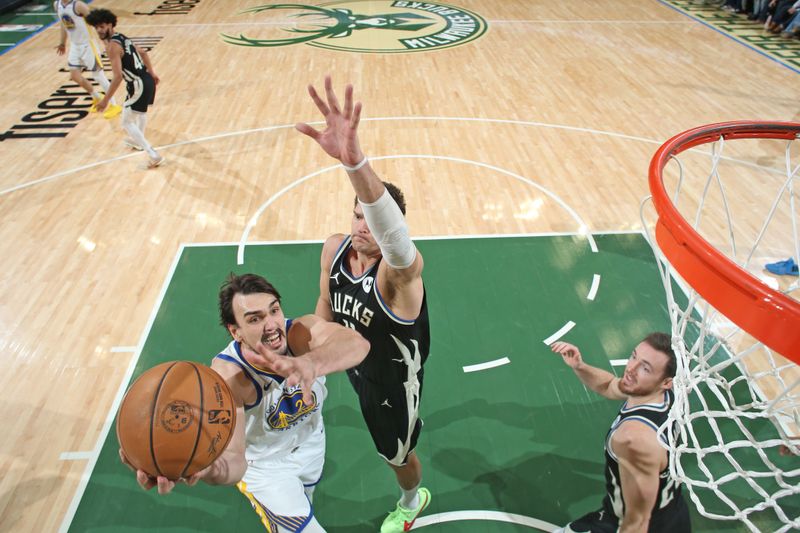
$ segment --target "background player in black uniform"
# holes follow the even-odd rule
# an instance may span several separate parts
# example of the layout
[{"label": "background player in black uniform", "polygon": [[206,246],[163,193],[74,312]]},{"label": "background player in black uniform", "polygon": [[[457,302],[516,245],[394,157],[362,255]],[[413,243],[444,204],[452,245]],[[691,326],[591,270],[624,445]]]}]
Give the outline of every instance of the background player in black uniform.
[{"label": "background player in black uniform", "polygon": [[127,97],[123,107],[122,124],[129,136],[125,141],[126,145],[134,149],[147,151],[149,157],[148,168],[154,168],[164,163],[164,158],[156,152],[145,138],[146,116],[148,108],[154,101],[156,86],[160,80],[156,74],[146,51],[138,49],[128,37],[115,31],[117,19],[113,12],[106,9],[93,9],[86,17],[86,22],[96,29],[98,36],[105,42],[107,55],[111,63],[113,79],[104,97],[97,105],[98,111],[103,111],[124,79],[126,83]]},{"label": "background player in black uniform", "polygon": [[362,104],[353,102],[352,85],[346,87],[344,107],[340,107],[329,76],[325,78],[326,101],[321,100],[312,85],[308,88],[310,96],[326,120],[326,127],[321,133],[307,124],[298,124],[297,129],[315,140],[328,154],[341,162],[347,172],[357,197],[350,236],[334,235],[327,240],[323,248],[321,262],[320,294],[316,311],[318,315],[354,328],[371,343],[370,352],[362,364],[347,373],[358,395],[363,416],[379,453],[394,471],[401,489],[401,500],[381,525],[381,533],[407,532],[430,501],[430,491],[420,487],[423,467],[414,451],[422,424],[418,417],[423,378],[423,365],[429,353],[429,327],[424,285],[422,280],[423,260],[409,237],[404,217],[404,201],[398,188],[383,183],[372,169],[360,147],[357,134]]},{"label": "background player in black uniform", "polygon": [[605,471],[607,491],[602,508],[568,524],[561,532],[624,533],[687,533],[691,531],[688,508],[682,496],[679,484],[669,474],[668,452],[658,442],[657,430],[667,419],[668,412],[674,401],[672,381],[676,371],[676,358],[672,349],[669,335],[662,333],[650,333],[632,352],[622,378],[617,378],[610,373],[584,363],[577,347],[564,341],[551,344],[552,351],[559,354],[586,386],[606,398],[625,401],[606,438],[605,445],[606,466]]}]

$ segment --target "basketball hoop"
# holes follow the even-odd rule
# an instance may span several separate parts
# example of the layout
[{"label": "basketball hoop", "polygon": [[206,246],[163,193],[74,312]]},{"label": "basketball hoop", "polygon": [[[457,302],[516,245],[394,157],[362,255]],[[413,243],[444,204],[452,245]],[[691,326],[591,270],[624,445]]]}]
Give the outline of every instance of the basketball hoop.
[{"label": "basketball hoop", "polygon": [[[649,182],[657,218],[654,225],[655,240],[645,215],[647,199],[642,205],[642,220],[659,265],[672,326],[672,342],[679,362],[674,384],[676,399],[668,422],[660,431],[668,437],[671,473],[683,483],[700,513],[713,519],[742,521],[751,531],[800,529],[800,457],[779,457],[778,450],[782,445],[798,455],[800,449],[800,376],[800,304],[792,294],[800,287],[796,281],[765,276],[761,270],[763,263],[790,257],[799,262],[798,215],[800,168],[800,123],[739,122],[704,125],[674,136],[658,149],[650,163]],[[710,152],[694,148],[710,146]]]}]

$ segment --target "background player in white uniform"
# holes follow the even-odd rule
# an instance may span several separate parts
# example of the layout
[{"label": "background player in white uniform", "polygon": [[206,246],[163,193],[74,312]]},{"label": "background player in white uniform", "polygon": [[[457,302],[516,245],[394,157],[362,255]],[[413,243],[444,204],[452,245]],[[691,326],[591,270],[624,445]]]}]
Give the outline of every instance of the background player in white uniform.
[{"label": "background player in white uniform", "polygon": [[623,377],[619,379],[606,371],[584,363],[577,347],[564,341],[551,344],[552,351],[561,355],[584,385],[606,398],[625,401],[606,438],[605,448],[606,464],[605,473],[607,489],[602,508],[573,521],[560,531],[564,533],[689,533],[691,529],[689,511],[681,492],[681,485],[670,476],[668,451],[658,442],[657,429],[666,422],[669,410],[674,402],[672,383],[677,364],[669,334],[655,332],[650,334],[635,347],[627,363]]},{"label": "background player in white uniform", "polygon": [[[93,78],[99,83],[103,90],[107,93],[110,83],[103,71],[98,51],[84,18],[89,12],[88,6],[83,2],[76,0],[56,0],[54,6],[60,25],[60,43],[56,48],[58,55],[65,55],[66,40],[69,35],[68,67],[71,79],[77,83],[92,96],[93,101],[90,111],[95,113],[102,96],[81,73],[84,68],[92,73]],[[104,118],[112,118],[116,116],[123,110],[112,97],[109,107],[103,113]]]},{"label": "background player in white uniform", "polygon": [[[210,484],[236,485],[247,496],[269,533],[297,532],[314,533],[325,532],[313,515],[312,494],[324,464],[325,438],[321,409],[326,392],[323,375],[357,365],[368,354],[369,344],[357,332],[313,315],[287,321],[281,308],[279,292],[261,276],[250,274],[238,276],[232,274],[219,291],[220,320],[234,339],[213,361],[211,367],[224,377],[237,399],[237,415],[234,435],[226,451],[210,466],[184,482],[192,486],[201,479]],[[163,477],[153,478],[138,470],[136,479],[145,490],[157,486],[160,494],[170,493],[175,483]],[[120,450],[122,461],[128,462]]]},{"label": "background player in white uniform", "polygon": [[309,94],[326,121],[326,129],[318,132],[308,124],[298,124],[297,129],[317,142],[327,154],[340,161],[346,170],[358,199],[353,213],[352,240],[340,234],[331,237],[324,243],[321,260],[320,294],[315,313],[329,320],[337,320],[361,333],[371,344],[370,353],[362,365],[347,372],[351,382],[358,395],[362,414],[378,451],[395,474],[402,495],[395,509],[383,520],[380,533],[399,533],[411,529],[417,517],[430,503],[430,492],[421,486],[422,470],[415,448],[422,426],[419,413],[423,381],[423,366],[428,356],[430,337],[425,288],[422,280],[423,260],[409,236],[402,209],[402,194],[398,191],[393,195],[372,169],[360,147],[357,134],[362,104],[353,102],[353,86],[346,86],[344,108],[340,107],[332,86],[331,77],[325,79],[326,101],[321,100],[312,85],[308,87]]}]

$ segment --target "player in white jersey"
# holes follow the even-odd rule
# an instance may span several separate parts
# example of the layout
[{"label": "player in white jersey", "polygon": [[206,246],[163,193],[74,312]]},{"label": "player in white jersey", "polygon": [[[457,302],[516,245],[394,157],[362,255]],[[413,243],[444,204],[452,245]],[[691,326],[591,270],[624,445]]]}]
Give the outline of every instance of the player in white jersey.
[{"label": "player in white jersey", "polygon": [[[69,35],[68,67],[71,79],[78,84],[91,95],[93,102],[89,112],[95,112],[102,96],[80,72],[84,69],[90,71],[95,81],[99,83],[103,90],[107,92],[110,83],[103,71],[98,49],[89,31],[84,18],[89,12],[88,6],[83,2],[76,0],[56,0],[54,6],[60,25],[60,42],[56,49],[58,55],[64,55],[66,51],[66,40]],[[104,118],[113,118],[121,113],[122,109],[112,98],[111,103],[103,113]]]},{"label": "player in white jersey", "polygon": [[[230,443],[221,456],[209,467],[184,482],[192,486],[200,480],[210,484],[236,485],[249,500],[269,533],[325,533],[313,513],[312,499],[314,488],[321,475],[325,451],[325,436],[321,410],[326,393],[324,375],[349,368],[361,362],[369,351],[369,343],[353,330],[309,314],[291,321],[284,317],[278,292],[266,279],[253,274],[230,275],[219,292],[220,319],[234,340],[213,359],[211,367],[224,377],[237,399],[236,427]],[[145,490],[157,486],[160,494],[169,493],[176,483],[163,477],[153,478],[138,470],[137,479]],[[128,462],[120,450],[122,461]]]}]

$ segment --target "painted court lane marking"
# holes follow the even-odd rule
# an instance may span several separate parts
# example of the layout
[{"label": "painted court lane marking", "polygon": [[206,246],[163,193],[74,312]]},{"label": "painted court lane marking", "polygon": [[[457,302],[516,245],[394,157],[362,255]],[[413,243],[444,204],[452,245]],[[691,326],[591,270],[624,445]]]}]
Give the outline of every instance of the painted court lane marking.
[{"label": "painted court lane marking", "polygon": [[516,524],[547,532],[553,532],[559,528],[559,526],[534,518],[522,515],[495,511],[473,510],[468,510],[464,511],[457,511],[447,512],[424,516],[416,520],[414,529],[419,529],[426,526],[444,523],[470,520],[504,522]]},{"label": "painted court lane marking", "polygon": [[[574,209],[553,192],[539,184],[527,178],[496,166],[481,162],[467,159],[429,154],[400,154],[402,155],[381,156],[371,157],[371,161],[402,159],[431,159],[462,163],[484,168],[512,177],[537,189],[559,205],[577,224],[579,228],[578,234],[586,238],[593,253],[597,253],[598,249],[592,234],[586,231],[587,225]],[[244,253],[247,239],[250,233],[257,223],[258,219],[267,207],[275,202],[283,195],[298,185],[316,176],[342,166],[337,163],[301,177],[287,185],[273,195],[257,209],[255,214],[251,217],[242,235],[237,253],[237,264],[244,265]]]},{"label": "painted court lane marking", "polygon": [[543,341],[544,344],[548,346],[554,342],[558,340],[564,335],[570,331],[576,324],[576,323],[572,321],[568,321],[564,326]]},{"label": "painted court lane marking", "polygon": [[137,347],[135,346],[115,346],[109,350],[113,353],[132,353],[136,351]]},{"label": "painted court lane marking", "polygon": [[505,365],[510,363],[510,359],[506,357],[495,360],[473,365],[463,366],[463,371],[466,373],[480,371]]},{"label": "painted court lane marking", "polygon": [[94,452],[90,451],[81,451],[77,452],[62,452],[59,457],[59,459],[64,461],[71,460],[86,460],[91,459]]},{"label": "painted court lane marking", "polygon": [[587,296],[587,300],[593,301],[595,298],[599,287],[601,276],[598,274],[594,274],[592,284],[589,292]]}]

